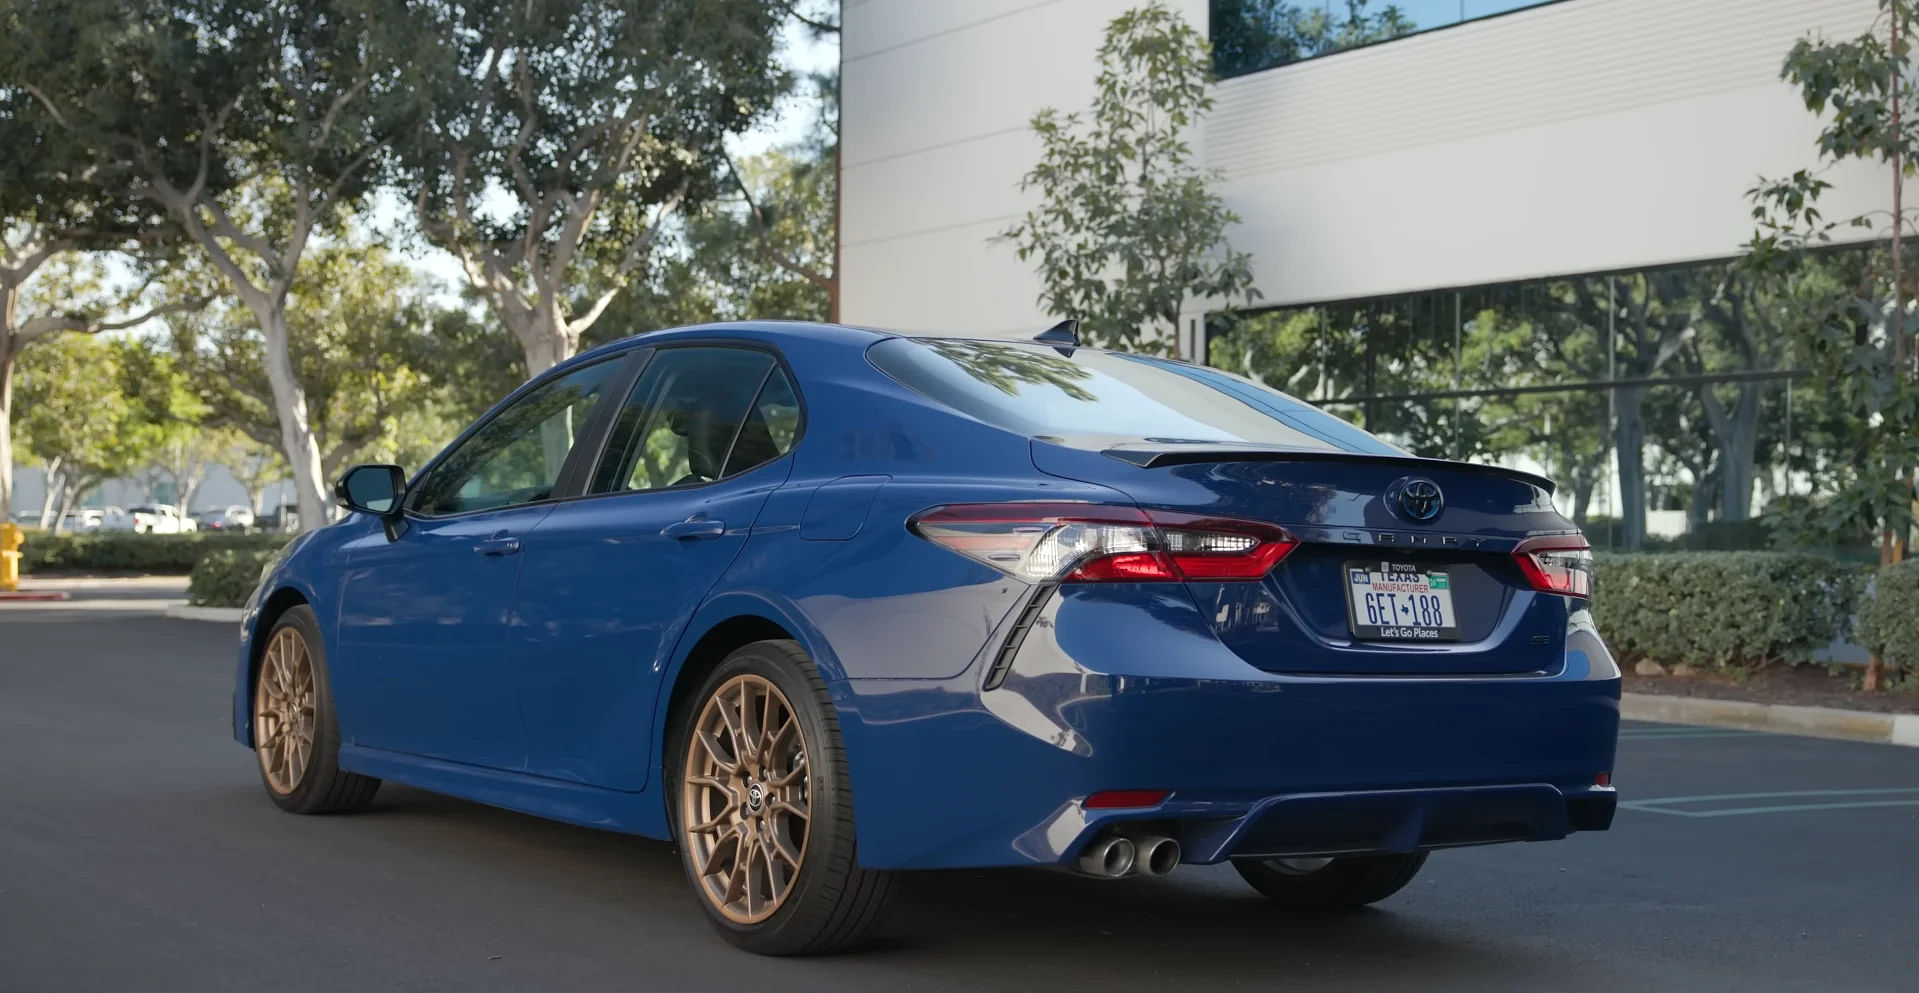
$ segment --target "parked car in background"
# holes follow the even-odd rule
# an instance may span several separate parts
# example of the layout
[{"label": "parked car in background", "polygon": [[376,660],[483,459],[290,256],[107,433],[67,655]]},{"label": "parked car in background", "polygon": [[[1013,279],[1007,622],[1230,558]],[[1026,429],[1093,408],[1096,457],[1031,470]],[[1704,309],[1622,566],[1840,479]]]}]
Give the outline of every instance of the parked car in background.
[{"label": "parked car in background", "polygon": [[106,530],[126,530],[130,528],[131,516],[119,507],[110,506],[101,508],[80,508],[69,511],[64,517],[61,530],[68,532],[84,532]]},{"label": "parked car in background", "polygon": [[229,532],[245,532],[253,528],[255,520],[252,510],[244,505],[232,505],[227,507],[202,512],[196,516],[198,525],[202,530]]},{"label": "parked car in background", "polygon": [[125,516],[125,526],[114,529],[129,530],[138,533],[183,533],[197,530],[197,526],[191,518],[181,516],[174,507],[167,505],[141,505],[127,509]]}]

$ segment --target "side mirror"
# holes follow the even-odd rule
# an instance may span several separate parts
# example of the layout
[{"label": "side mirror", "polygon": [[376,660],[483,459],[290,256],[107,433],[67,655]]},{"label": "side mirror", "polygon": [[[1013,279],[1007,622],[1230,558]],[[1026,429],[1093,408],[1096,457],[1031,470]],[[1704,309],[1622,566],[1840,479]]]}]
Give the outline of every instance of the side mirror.
[{"label": "side mirror", "polygon": [[334,491],[338,503],[349,509],[388,518],[399,516],[406,480],[400,466],[388,464],[362,464],[349,469],[336,484]]}]

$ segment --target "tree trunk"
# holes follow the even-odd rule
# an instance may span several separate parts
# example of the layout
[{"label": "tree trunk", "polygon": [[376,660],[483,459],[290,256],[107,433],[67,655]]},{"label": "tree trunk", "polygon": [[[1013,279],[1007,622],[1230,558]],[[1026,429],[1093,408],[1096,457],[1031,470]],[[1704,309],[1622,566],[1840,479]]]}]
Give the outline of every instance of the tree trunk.
[{"label": "tree trunk", "polygon": [[293,369],[284,309],[276,305],[269,313],[255,313],[263,332],[265,365],[281,433],[283,450],[293,474],[300,530],[304,531],[326,524],[329,518],[319,447],[312,431],[306,397]]},{"label": "tree trunk", "polygon": [[1644,426],[1641,406],[1644,387],[1623,387],[1618,389],[1614,430],[1620,497],[1619,513],[1624,547],[1637,548],[1643,544],[1646,525],[1646,488],[1643,462],[1644,450]]},{"label": "tree trunk", "polygon": [[1694,482],[1688,505],[1688,531],[1693,534],[1699,534],[1708,522],[1715,492],[1714,485],[1715,481],[1714,474],[1710,469],[1698,468],[1692,470]]},{"label": "tree trunk", "polygon": [[48,529],[55,519],[53,515],[56,501],[56,486],[61,476],[64,462],[64,458],[57,458],[47,464],[43,473],[43,493],[38,526],[43,530]]},{"label": "tree trunk", "polygon": [[92,479],[83,474],[77,472],[69,479],[63,478],[59,509],[52,526],[52,533],[57,535],[63,533],[68,516],[81,493],[94,483]]},{"label": "tree trunk", "polygon": [[[520,322],[508,322],[522,345],[528,379],[533,378],[576,354],[578,345],[577,338],[567,328],[565,317],[557,306],[537,305],[523,313]],[[505,319],[505,315],[497,307],[494,311]]]},{"label": "tree trunk", "polygon": [[11,418],[14,363],[14,353],[10,345],[10,334],[0,340],[0,522],[11,519],[13,511],[13,455],[11,441]]}]

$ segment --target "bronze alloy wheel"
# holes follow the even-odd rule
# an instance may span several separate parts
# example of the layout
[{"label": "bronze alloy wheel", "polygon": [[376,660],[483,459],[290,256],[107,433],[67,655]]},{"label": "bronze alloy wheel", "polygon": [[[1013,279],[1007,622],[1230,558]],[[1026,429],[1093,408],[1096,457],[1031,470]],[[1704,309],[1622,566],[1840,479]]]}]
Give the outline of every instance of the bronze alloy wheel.
[{"label": "bronze alloy wheel", "polygon": [[262,659],[255,696],[254,715],[255,750],[269,788],[282,796],[292,794],[305,778],[313,756],[316,721],[316,696],[313,660],[304,639],[296,628],[289,626],[275,631]]},{"label": "bronze alloy wheel", "polygon": [[680,811],[688,853],[704,897],[727,921],[755,925],[773,915],[792,892],[806,852],[810,814],[808,743],[792,705],[777,687],[761,676],[745,672],[723,683],[707,700],[693,726],[682,782]]}]

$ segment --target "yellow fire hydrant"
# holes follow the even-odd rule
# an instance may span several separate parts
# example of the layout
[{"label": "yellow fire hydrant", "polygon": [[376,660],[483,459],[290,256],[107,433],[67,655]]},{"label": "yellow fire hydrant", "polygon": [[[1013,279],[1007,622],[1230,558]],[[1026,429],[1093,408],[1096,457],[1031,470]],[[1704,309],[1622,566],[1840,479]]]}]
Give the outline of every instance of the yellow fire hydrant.
[{"label": "yellow fire hydrant", "polygon": [[25,532],[11,521],[0,522],[0,591],[11,592],[18,590],[22,554],[20,549],[24,541]]}]

